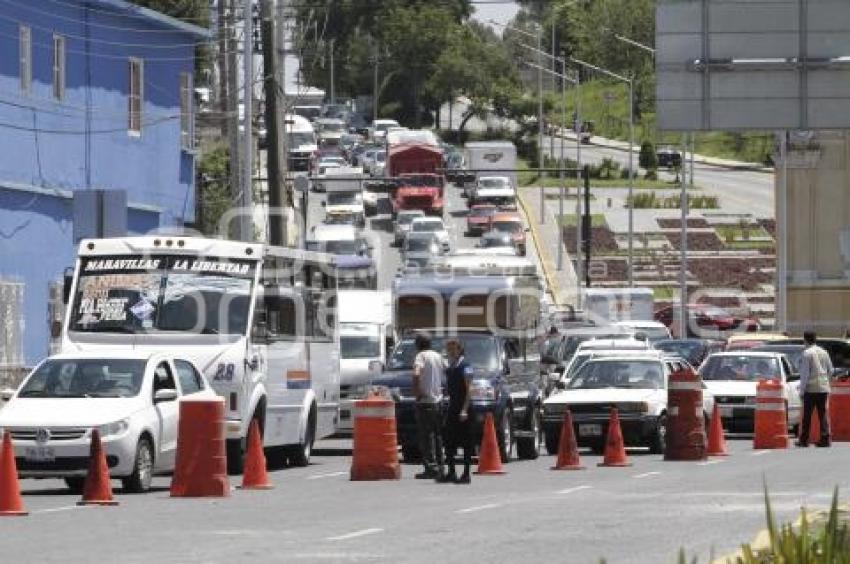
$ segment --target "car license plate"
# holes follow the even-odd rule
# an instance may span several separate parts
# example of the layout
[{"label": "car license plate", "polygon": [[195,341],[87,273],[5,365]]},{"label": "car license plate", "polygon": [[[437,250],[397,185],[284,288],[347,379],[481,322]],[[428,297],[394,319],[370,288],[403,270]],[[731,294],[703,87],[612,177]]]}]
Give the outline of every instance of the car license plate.
[{"label": "car license plate", "polygon": [[25,459],[29,461],[40,462],[53,462],[55,459],[55,452],[53,448],[49,447],[28,447],[25,451]]},{"label": "car license plate", "polygon": [[732,417],[733,415],[733,407],[731,406],[725,406],[721,405],[720,407],[719,405],[719,412],[721,417]]},{"label": "car license plate", "polygon": [[578,427],[580,437],[581,436],[593,436],[593,437],[602,435],[602,426],[597,424],[583,424]]}]

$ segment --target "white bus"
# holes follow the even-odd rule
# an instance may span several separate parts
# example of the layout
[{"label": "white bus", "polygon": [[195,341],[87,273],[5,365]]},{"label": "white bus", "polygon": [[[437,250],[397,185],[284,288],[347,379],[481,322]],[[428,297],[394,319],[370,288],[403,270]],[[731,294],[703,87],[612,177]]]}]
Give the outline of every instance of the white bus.
[{"label": "white bus", "polygon": [[337,432],[339,399],[339,347],[334,256],[327,254],[259,244],[176,236],[146,236],[82,241],[68,294],[70,301],[63,327],[62,352],[128,348],[158,350],[177,350],[201,367],[216,392],[225,399],[228,471],[240,473],[249,425],[255,418],[261,427],[265,447],[280,447],[269,454],[286,458],[291,465],[308,465],[314,440]]}]

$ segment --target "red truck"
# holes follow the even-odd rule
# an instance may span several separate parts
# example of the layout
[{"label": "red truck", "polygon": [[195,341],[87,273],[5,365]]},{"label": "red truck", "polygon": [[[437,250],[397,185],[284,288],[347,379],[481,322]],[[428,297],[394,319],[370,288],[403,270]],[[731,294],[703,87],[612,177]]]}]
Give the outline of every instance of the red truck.
[{"label": "red truck", "polygon": [[395,186],[390,193],[394,216],[399,210],[419,209],[430,215],[442,216],[444,207],[445,178],[441,172],[443,165],[443,155],[440,147],[426,144],[405,143],[389,146],[387,154],[387,175],[395,180]]}]

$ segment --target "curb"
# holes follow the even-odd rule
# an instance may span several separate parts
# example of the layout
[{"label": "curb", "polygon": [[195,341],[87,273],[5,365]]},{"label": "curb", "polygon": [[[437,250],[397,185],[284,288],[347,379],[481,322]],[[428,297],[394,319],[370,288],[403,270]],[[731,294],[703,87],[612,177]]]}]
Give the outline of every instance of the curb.
[{"label": "curb", "polygon": [[566,305],[561,303],[560,299],[560,295],[562,291],[557,277],[552,274],[551,267],[551,258],[549,257],[548,250],[544,253],[544,249],[538,229],[537,222],[532,220],[533,217],[528,210],[528,205],[521,190],[517,189],[517,197],[524,216],[530,228],[536,250],[549,288],[555,305],[559,306]]}]

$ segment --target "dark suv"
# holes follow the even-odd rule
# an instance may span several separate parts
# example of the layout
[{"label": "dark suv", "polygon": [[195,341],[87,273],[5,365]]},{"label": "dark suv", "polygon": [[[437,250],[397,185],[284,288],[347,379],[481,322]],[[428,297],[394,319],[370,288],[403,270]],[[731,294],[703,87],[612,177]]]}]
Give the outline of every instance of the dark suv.
[{"label": "dark suv", "polygon": [[[471,390],[471,416],[475,444],[480,444],[486,414],[492,412],[502,461],[509,462],[515,445],[517,457],[524,459],[537,459],[541,432],[541,410],[542,395],[539,385],[539,364],[536,360],[526,361],[521,354],[522,343],[517,339],[496,336],[484,331],[460,331],[451,333],[431,333],[432,347],[443,354],[445,342],[456,337],[464,346],[466,360],[473,366],[474,372]],[[397,434],[405,461],[415,460],[419,456],[415,411],[415,400],[412,388],[412,367],[416,352],[414,335],[403,337],[393,350],[382,377],[373,380],[373,385],[384,386],[390,389],[396,404]]]}]

